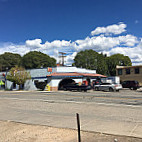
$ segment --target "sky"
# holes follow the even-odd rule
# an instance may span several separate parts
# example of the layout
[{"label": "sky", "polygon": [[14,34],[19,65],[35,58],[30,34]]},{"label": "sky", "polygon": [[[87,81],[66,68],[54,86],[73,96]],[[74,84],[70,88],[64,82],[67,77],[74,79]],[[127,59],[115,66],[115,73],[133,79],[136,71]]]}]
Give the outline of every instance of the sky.
[{"label": "sky", "polygon": [[134,66],[135,65],[142,65],[142,9],[142,0],[0,0],[0,54],[7,52],[17,53],[22,56],[30,51],[39,51],[56,58],[57,62],[59,62],[59,52],[64,52],[68,54],[65,60],[65,65],[71,65],[76,54],[80,51],[88,49],[92,49],[95,51],[103,53],[109,56],[118,53],[124,54],[125,56],[129,56]]}]

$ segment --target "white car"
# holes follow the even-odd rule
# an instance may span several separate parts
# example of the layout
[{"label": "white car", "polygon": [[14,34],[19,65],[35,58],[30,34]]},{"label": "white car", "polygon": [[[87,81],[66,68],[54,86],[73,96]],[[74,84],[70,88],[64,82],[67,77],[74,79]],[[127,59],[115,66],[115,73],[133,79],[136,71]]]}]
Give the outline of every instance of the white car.
[{"label": "white car", "polygon": [[116,84],[106,83],[102,83],[98,85],[96,85],[94,86],[94,90],[97,91],[109,91],[111,92],[116,91],[120,91],[118,90],[122,89],[122,85],[120,84]]}]

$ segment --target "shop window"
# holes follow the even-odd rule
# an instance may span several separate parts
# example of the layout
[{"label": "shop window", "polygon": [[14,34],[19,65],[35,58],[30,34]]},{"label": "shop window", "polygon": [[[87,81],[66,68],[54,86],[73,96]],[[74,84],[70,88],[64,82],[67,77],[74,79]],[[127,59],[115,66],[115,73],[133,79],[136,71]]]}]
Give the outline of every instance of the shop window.
[{"label": "shop window", "polygon": [[126,74],[130,74],[130,69],[128,69],[130,68],[126,69]]},{"label": "shop window", "polygon": [[139,74],[139,68],[135,68],[135,74]]},{"label": "shop window", "polygon": [[122,69],[118,69],[118,75],[122,75]]}]

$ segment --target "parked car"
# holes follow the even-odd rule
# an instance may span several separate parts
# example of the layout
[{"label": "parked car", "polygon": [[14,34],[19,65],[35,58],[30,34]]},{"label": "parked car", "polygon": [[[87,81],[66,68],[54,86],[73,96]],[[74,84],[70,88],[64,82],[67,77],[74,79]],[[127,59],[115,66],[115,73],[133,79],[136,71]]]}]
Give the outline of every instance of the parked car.
[{"label": "parked car", "polygon": [[98,85],[96,85],[94,86],[94,90],[97,91],[109,91],[111,92],[116,91],[120,91],[118,90],[122,89],[122,85],[120,84],[116,84],[106,83],[102,83]]},{"label": "parked car", "polygon": [[84,85],[80,85],[77,83],[73,84],[64,85],[64,90],[66,91],[68,90],[72,91],[73,90],[82,91],[86,92],[86,91],[91,89],[91,86]]},{"label": "parked car", "polygon": [[122,82],[122,87],[124,88],[128,88],[132,90],[137,90],[139,87],[140,89],[139,82],[137,81],[132,80],[134,81],[126,81]]}]

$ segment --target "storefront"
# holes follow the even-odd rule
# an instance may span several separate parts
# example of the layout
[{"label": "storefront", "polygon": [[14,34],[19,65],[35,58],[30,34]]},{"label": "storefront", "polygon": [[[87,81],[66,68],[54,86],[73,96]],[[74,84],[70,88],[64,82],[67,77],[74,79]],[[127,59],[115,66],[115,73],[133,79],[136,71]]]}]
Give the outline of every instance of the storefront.
[{"label": "storefront", "polygon": [[[63,90],[63,86],[69,84],[73,82],[80,84],[82,84],[86,82],[88,86],[89,85],[92,85],[93,80],[95,80],[99,78],[103,78],[107,76],[96,74],[96,70],[90,70],[84,69],[73,67],[57,67],[57,71],[59,72],[54,72],[48,75],[47,76],[47,81],[48,79],[47,85],[47,89],[48,91],[50,87],[50,91],[54,91]],[[73,72],[74,71],[76,72]]]},{"label": "storefront", "polygon": [[[60,66],[58,67],[54,67],[35,69],[27,70],[30,74],[31,75],[31,79],[26,81],[23,87],[23,90],[38,90],[55,91],[62,90],[63,87],[65,83],[66,84],[73,82],[78,83],[80,84],[85,83],[91,84],[92,81],[98,78],[105,77],[105,76],[98,74],[96,74],[96,70],[90,70],[81,68],[73,67]],[[5,88],[6,85],[6,89],[13,90],[17,90],[19,89],[19,85],[18,85],[13,82],[6,80],[6,84],[5,81],[5,77],[1,75],[0,84],[1,88]]]}]

